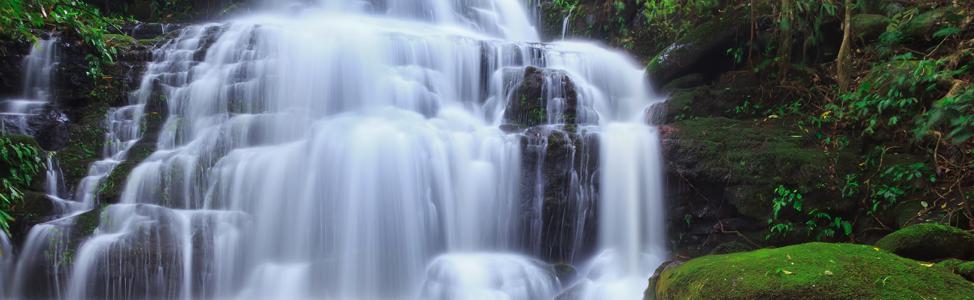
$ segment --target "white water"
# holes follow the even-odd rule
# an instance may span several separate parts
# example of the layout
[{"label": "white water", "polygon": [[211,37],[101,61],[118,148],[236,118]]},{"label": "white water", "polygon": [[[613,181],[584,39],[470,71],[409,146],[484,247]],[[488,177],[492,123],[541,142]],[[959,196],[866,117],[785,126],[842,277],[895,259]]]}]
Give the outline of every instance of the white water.
[{"label": "white water", "polygon": [[23,134],[31,134],[28,124],[28,119],[32,116],[39,114],[51,99],[51,86],[53,78],[53,71],[56,67],[57,60],[56,53],[57,38],[38,40],[32,47],[30,53],[24,58],[23,65],[24,70],[22,95],[18,98],[0,101],[0,115],[2,130],[5,133],[9,132]]},{"label": "white water", "polygon": [[[598,135],[600,171],[575,170],[572,174],[601,174],[597,179],[574,178],[572,191],[583,194],[601,186],[599,197],[573,195],[572,199],[598,199],[598,254],[592,259],[572,255],[587,299],[640,295],[649,276],[665,254],[657,130],[641,123],[647,106],[654,101],[637,65],[623,55],[580,41],[541,45],[527,13],[516,0],[464,0],[352,1],[324,0],[315,5],[188,28],[157,52],[129,106],[112,111],[106,159],[91,166],[91,175],[76,190],[75,200],[96,208],[95,189],[141,135],[139,127],[149,97],[165,96],[170,113],[157,144],[158,150],[131,172],[119,203],[103,210],[96,233],[74,252],[69,272],[51,288],[55,297],[71,299],[220,298],[267,299],[547,299],[576,284],[557,278],[549,265],[532,256],[541,253],[543,199],[523,199],[522,175],[530,171],[523,164],[522,144],[527,132],[506,133],[500,129],[513,84],[524,65],[563,71],[574,83],[580,111],[596,114],[578,118],[595,123],[580,129]],[[564,87],[547,87],[548,123],[563,121],[555,111],[564,109]],[[36,262],[23,256],[18,267],[12,299],[28,297],[27,266]],[[45,237],[56,224],[43,224],[34,228],[23,251],[40,253]],[[569,240],[581,245],[589,233],[576,228]],[[544,191],[545,177],[530,188]],[[582,217],[562,222],[584,222]]]}]

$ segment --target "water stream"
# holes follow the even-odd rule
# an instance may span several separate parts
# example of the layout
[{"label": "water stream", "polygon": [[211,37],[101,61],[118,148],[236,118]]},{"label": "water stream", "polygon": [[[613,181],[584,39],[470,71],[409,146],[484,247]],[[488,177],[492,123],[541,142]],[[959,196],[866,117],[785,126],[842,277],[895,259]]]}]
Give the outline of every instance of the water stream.
[{"label": "water stream", "polygon": [[[73,199],[82,206],[66,218],[34,227],[20,256],[8,294],[11,299],[46,297],[70,299],[549,299],[572,289],[579,299],[640,298],[647,278],[666,255],[663,233],[661,162],[657,129],[645,123],[648,106],[656,101],[639,66],[625,55],[585,42],[540,43],[529,12],[516,0],[440,0],[372,1],[320,0],[313,4],[287,5],[265,0],[266,5],[289,7],[218,23],[190,26],[158,49],[129,105],[108,113],[109,134],[103,160],[94,164]],[[141,125],[147,103],[156,96],[166,100],[168,113],[153,154],[131,172],[118,203],[100,209],[94,190],[142,136]],[[512,101],[534,101],[517,98],[519,88],[531,80],[528,66],[541,68],[543,112],[532,120],[540,124],[517,127],[509,117]],[[98,224],[90,237],[73,245],[69,234],[83,214],[97,214]],[[578,267],[578,277],[556,273],[552,263],[570,263]]]}]

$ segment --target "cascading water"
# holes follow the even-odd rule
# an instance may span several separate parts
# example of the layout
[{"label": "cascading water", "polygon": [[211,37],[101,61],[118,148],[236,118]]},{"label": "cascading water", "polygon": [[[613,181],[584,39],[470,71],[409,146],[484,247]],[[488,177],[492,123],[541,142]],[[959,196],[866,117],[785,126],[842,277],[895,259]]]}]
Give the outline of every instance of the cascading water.
[{"label": "cascading water", "polygon": [[[78,244],[69,261],[44,259],[42,252],[71,243],[44,243],[76,222],[65,219],[34,227],[17,266],[11,299],[29,298],[30,279],[49,275],[48,296],[57,298],[166,299],[219,298],[267,299],[547,299],[578,286],[580,298],[601,299],[639,295],[647,278],[664,255],[658,133],[644,122],[651,97],[642,71],[624,56],[587,43],[569,42],[541,44],[526,12],[516,0],[441,0],[375,1],[323,0],[309,7],[240,18],[226,23],[190,26],[157,51],[128,107],[112,110],[106,160],[92,165],[91,175],[79,185],[75,199],[88,208],[96,208],[94,189],[140,137],[141,120],[150,97],[166,99],[168,117],[159,135],[156,151],[130,173],[118,204],[78,214],[101,214],[91,237]],[[552,271],[554,261],[583,265],[576,279]],[[536,98],[524,96],[532,80],[541,86]],[[31,264],[52,264],[42,275],[28,270]]]},{"label": "cascading water", "polygon": [[29,54],[24,58],[23,65],[24,70],[22,96],[19,98],[0,101],[0,119],[2,119],[2,131],[23,134],[32,134],[28,122],[29,118],[41,113],[45,105],[49,103],[51,96],[52,73],[56,66],[57,38],[52,38],[40,40],[33,45]]}]

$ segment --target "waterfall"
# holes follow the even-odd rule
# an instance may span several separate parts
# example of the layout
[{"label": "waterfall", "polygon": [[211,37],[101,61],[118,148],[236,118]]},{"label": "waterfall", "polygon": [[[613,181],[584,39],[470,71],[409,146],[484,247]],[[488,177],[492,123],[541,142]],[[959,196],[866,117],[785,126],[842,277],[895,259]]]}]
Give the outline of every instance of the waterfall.
[{"label": "waterfall", "polygon": [[[584,42],[539,43],[531,18],[517,0],[320,0],[224,22],[189,26],[157,50],[128,106],[110,110],[104,160],[95,163],[73,197],[87,208],[58,221],[35,226],[17,266],[11,299],[32,298],[30,279],[48,275],[47,297],[70,299],[497,299],[549,299],[579,285],[588,299],[642,293],[646,280],[665,254],[658,131],[645,123],[648,106],[656,101],[636,63],[624,55]],[[141,125],[148,103],[163,98],[168,115],[155,144],[157,150],[130,172],[118,203],[100,209],[94,190],[144,134]],[[74,247],[68,261],[46,259],[41,253],[59,247]],[[578,265],[578,279],[554,272],[553,262]],[[76,242],[79,220],[95,220],[87,238]],[[50,268],[39,274],[29,268],[44,263]]]},{"label": "waterfall", "polygon": [[20,98],[0,101],[0,118],[4,133],[9,132],[21,134],[33,134],[28,122],[31,117],[40,114],[51,99],[51,94],[52,75],[57,63],[57,38],[52,38],[38,40],[31,48],[30,53],[23,59],[23,83],[22,94]]}]

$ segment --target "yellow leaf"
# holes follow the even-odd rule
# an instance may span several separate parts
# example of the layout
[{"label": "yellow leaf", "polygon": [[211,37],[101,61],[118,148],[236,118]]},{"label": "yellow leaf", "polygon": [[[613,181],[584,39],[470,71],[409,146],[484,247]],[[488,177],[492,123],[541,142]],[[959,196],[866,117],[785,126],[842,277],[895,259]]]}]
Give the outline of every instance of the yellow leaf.
[{"label": "yellow leaf", "polygon": [[934,266],[934,263],[920,263],[920,265],[926,267],[930,267]]},{"label": "yellow leaf", "polygon": [[786,270],[782,269],[782,273],[786,275],[790,275],[794,273],[793,272]]},{"label": "yellow leaf", "polygon": [[834,275],[833,272],[829,271],[830,270],[825,270],[824,273],[824,275],[830,276]]}]

